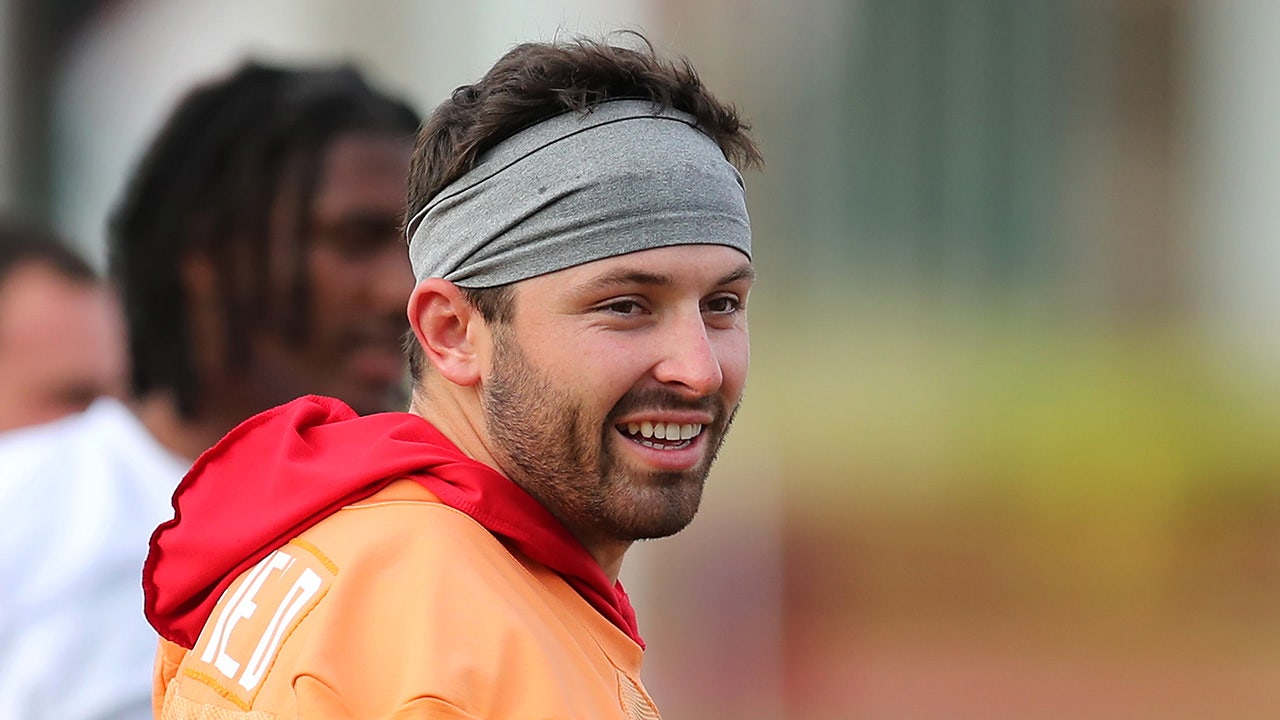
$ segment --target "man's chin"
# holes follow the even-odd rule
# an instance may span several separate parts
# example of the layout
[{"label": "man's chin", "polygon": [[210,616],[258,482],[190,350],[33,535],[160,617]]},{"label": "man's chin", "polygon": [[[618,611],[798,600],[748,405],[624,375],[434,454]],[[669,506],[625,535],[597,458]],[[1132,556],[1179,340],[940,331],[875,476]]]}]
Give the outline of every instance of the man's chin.
[{"label": "man's chin", "polygon": [[691,524],[697,509],[692,513],[675,517],[666,517],[641,523],[635,523],[619,529],[615,532],[615,536],[622,540],[629,541],[657,540],[675,535],[687,528]]},{"label": "man's chin", "polygon": [[628,498],[627,507],[615,508],[613,514],[614,536],[621,540],[633,541],[664,538],[679,533],[691,523],[699,509],[704,487],[705,474],[690,471],[682,473],[648,473],[649,477],[642,481],[633,480],[644,483]]}]

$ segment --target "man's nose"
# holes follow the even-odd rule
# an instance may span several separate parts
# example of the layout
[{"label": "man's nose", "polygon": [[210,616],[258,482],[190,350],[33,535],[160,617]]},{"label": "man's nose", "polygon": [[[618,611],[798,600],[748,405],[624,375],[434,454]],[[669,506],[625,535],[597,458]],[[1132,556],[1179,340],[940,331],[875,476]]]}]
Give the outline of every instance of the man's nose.
[{"label": "man's nose", "polygon": [[662,329],[659,343],[660,358],[654,368],[655,377],[666,385],[673,385],[685,388],[684,392],[693,397],[703,397],[718,391],[723,381],[723,370],[713,341],[700,311],[684,313],[668,322]]}]

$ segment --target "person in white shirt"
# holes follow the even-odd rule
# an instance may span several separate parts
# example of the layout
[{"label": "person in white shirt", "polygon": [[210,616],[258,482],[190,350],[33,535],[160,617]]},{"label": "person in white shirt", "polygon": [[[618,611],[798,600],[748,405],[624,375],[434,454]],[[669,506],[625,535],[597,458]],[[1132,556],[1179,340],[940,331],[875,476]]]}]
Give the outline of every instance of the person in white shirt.
[{"label": "person in white shirt", "polygon": [[150,718],[155,635],[143,617],[140,577],[150,532],[171,514],[170,495],[193,459],[242,420],[270,407],[309,393],[334,395],[363,414],[406,407],[407,374],[400,345],[407,326],[403,302],[415,284],[400,229],[408,165],[419,117],[405,102],[374,89],[351,67],[280,68],[252,62],[194,89],[176,107],[138,164],[109,225],[109,266],[123,298],[131,371],[127,400],[101,399],[80,415],[0,436],[0,718],[79,720],[94,718]]}]

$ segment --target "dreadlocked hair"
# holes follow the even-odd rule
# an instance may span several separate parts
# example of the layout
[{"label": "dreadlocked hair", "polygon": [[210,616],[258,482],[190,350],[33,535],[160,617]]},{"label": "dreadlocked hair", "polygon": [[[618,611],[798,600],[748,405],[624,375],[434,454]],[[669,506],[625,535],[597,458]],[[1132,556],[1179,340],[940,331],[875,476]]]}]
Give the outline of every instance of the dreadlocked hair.
[{"label": "dreadlocked hair", "polygon": [[[647,38],[633,31],[616,33],[633,39],[635,48],[582,37],[557,42],[519,44],[509,51],[475,84],[457,87],[448,99],[436,107],[419,132],[410,167],[406,218],[415,217],[439,192],[473,168],[485,152],[529,126],[569,111],[586,112],[599,103],[614,99],[640,99],[690,114],[699,129],[717,143],[727,160],[742,168],[762,165],[762,156],[749,134],[750,127],[733,106],[716,99],[704,85],[687,57],[671,60],[660,58]],[[463,289],[464,295],[488,322],[502,322],[510,316],[513,294],[510,285],[491,288]],[[405,343],[411,374],[416,381],[427,364],[419,346],[410,336]]]},{"label": "dreadlocked hair", "polygon": [[[157,390],[172,390],[182,417],[197,415],[200,394],[188,324],[188,299],[181,270],[185,260],[202,254],[215,268],[228,368],[243,368],[249,361],[248,332],[263,326],[260,309],[269,291],[269,277],[292,277],[291,300],[279,327],[293,342],[306,338],[310,290],[306,267],[310,212],[327,149],[340,135],[365,134],[410,138],[418,127],[418,115],[406,103],[374,90],[354,68],[286,69],[250,61],[228,75],[193,89],[176,107],[143,156],[108,224],[109,269],[122,291],[128,327],[132,390],[138,397]],[[295,213],[292,238],[271,237],[271,215],[281,206]],[[290,265],[283,269],[269,267],[273,242]]]}]

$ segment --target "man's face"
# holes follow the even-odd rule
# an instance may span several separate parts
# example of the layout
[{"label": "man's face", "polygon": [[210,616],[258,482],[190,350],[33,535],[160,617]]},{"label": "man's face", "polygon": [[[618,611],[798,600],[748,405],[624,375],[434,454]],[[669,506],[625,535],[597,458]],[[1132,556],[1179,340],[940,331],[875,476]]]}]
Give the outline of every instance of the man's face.
[{"label": "man's face", "polygon": [[126,381],[125,331],[118,301],[106,287],[70,279],[39,261],[15,266],[0,285],[0,430],[47,422],[85,409],[96,398],[103,395],[122,396]]},{"label": "man's face", "polygon": [[[408,142],[386,137],[353,135],[340,138],[328,148],[311,213],[311,230],[305,264],[310,285],[309,311],[310,331],[300,346],[281,336],[280,330],[262,331],[255,340],[251,376],[255,388],[274,404],[309,392],[343,399],[360,414],[404,408],[405,365],[399,341],[408,327],[403,308],[415,281],[399,229],[411,148]],[[288,306],[295,299],[286,295],[296,285],[292,277],[272,277],[278,306]],[[276,248],[272,266],[277,273],[294,264]]]},{"label": "man's face", "polygon": [[747,374],[749,350],[745,307],[753,276],[749,260],[736,250],[713,244],[653,249],[591,263],[523,281],[516,286],[515,313],[511,324],[495,326],[493,362],[480,390],[491,448],[501,470],[543,503],[585,544],[663,537],[682,530],[696,514],[706,476],[738,406]]}]

